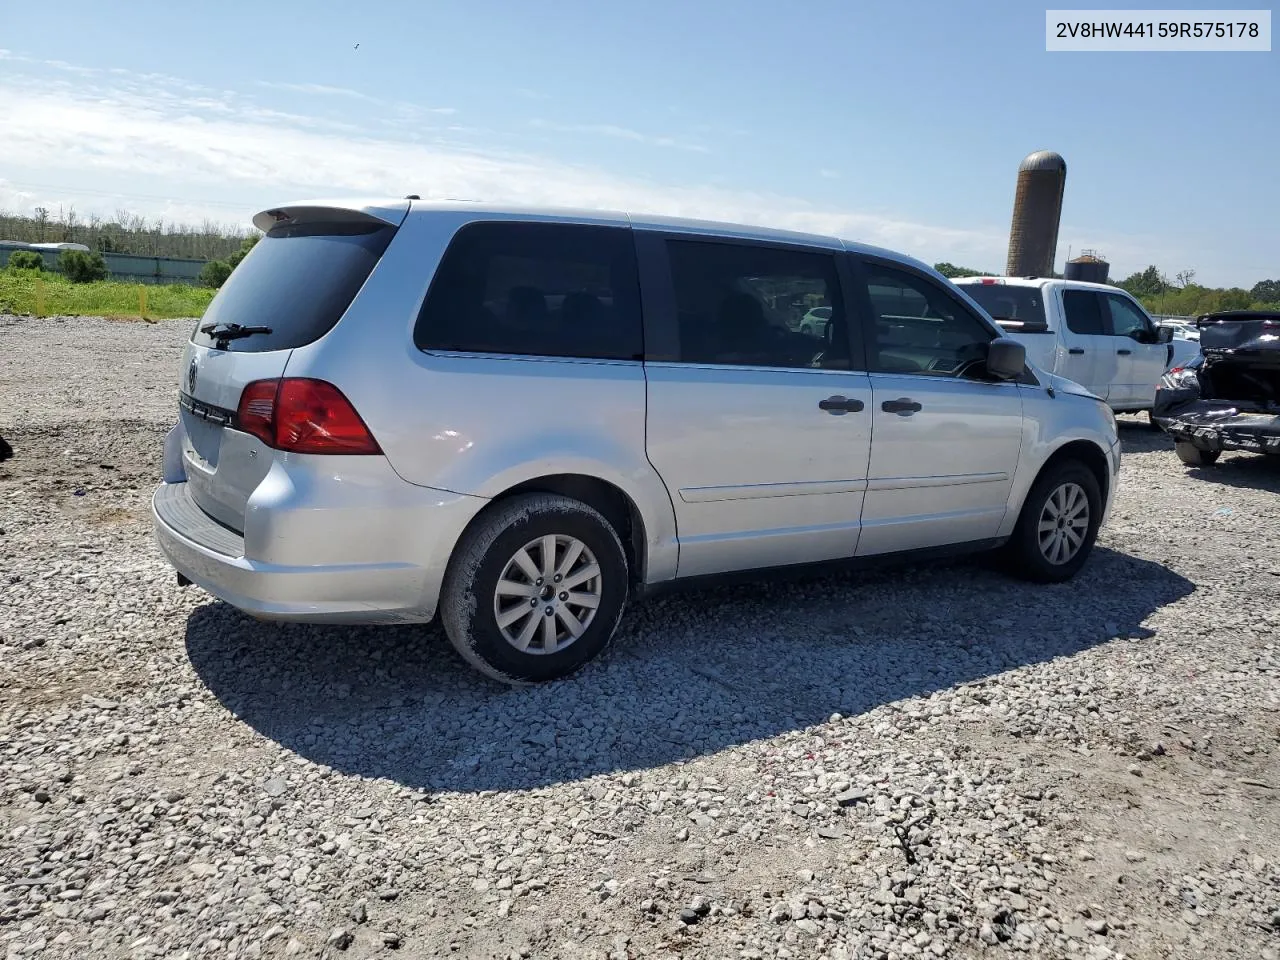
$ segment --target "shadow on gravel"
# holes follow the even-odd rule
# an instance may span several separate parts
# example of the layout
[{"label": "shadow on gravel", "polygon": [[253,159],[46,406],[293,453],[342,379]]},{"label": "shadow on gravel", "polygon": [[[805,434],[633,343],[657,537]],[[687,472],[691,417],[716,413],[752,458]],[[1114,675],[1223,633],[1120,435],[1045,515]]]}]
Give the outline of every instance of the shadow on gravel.
[{"label": "shadow on gravel", "polygon": [[1204,468],[1193,468],[1188,470],[1188,475],[1196,479],[1220,485],[1280,493],[1280,457],[1259,454],[1246,453],[1242,454],[1226,454],[1215,466]]},{"label": "shadow on gravel", "polygon": [[1144,414],[1137,416],[1122,416],[1117,418],[1117,427],[1123,454],[1143,453],[1157,451],[1168,451],[1171,455],[1173,451],[1173,441],[1164,431],[1150,424]]},{"label": "shadow on gravel", "polygon": [[1073,583],[1046,587],[1014,582],[979,560],[673,593],[634,604],[624,618],[616,644],[602,659],[568,680],[537,688],[509,689],[488,681],[463,664],[437,629],[324,627],[258,623],[219,601],[200,607],[189,617],[185,641],[190,659],[204,683],[227,708],[264,735],[311,760],[362,777],[386,778],[414,788],[465,790],[532,788],[607,772],[660,765],[824,722],[835,712],[855,716],[892,701],[918,696],[1078,652],[1123,636],[1141,643],[1145,617],[1192,592],[1193,584],[1160,565],[1101,548]]}]

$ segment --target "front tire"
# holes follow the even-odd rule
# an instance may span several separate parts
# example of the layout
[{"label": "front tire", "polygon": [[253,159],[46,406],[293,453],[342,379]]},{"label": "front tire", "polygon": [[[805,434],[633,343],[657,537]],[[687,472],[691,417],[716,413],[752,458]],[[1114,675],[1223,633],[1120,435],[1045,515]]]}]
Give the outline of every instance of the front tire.
[{"label": "front tire", "polygon": [[1211,466],[1219,459],[1220,451],[1204,451],[1187,441],[1176,441],[1175,446],[1175,453],[1183,464],[1193,467]]},{"label": "front tire", "polygon": [[1080,461],[1070,460],[1055,465],[1041,475],[1028,494],[1017,525],[1006,550],[1012,572],[1020,578],[1039,583],[1063,582],[1074,576],[1087,560],[1095,542],[1102,518],[1103,500],[1097,479],[1091,470]]},{"label": "front tire", "polygon": [[471,666],[492,678],[512,685],[546,682],[567,676],[601,653],[613,638],[627,598],[629,583],[627,559],[617,532],[598,511],[579,501],[562,496],[538,493],[517,496],[493,506],[470,527],[456,546],[444,579],[440,604],[442,625],[453,646]]}]

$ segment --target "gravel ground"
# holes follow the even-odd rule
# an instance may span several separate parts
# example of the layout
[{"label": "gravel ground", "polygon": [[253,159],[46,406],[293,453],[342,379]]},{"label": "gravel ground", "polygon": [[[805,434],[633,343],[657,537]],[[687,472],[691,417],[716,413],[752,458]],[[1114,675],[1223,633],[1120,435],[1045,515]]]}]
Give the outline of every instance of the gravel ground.
[{"label": "gravel ground", "polygon": [[1280,958],[1280,463],[1227,454],[1216,469],[1186,471],[1164,436],[1133,419],[1122,425],[1127,455],[1116,510],[1090,563],[1074,583],[1046,588],[1014,583],[979,561],[673,594],[631,607],[612,653],[574,678],[548,687],[510,691],[467,669],[434,629],[350,629],[261,624],[175,580],[150,540],[146,500],[158,476],[161,438],[174,417],[178,354],[191,323],[0,318],[0,431],[17,452],[0,470],[0,940],[6,957],[366,957],[719,958],[985,957]]}]

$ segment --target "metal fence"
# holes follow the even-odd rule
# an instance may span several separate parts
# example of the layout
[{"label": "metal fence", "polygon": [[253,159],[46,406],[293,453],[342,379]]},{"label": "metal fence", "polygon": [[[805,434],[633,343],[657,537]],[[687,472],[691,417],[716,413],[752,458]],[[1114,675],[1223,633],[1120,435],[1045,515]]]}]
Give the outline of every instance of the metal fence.
[{"label": "metal fence", "polygon": [[[201,270],[208,261],[199,259],[161,257],[149,257],[129,254],[107,253],[104,258],[112,279],[136,283],[161,284],[196,284]],[[43,249],[21,243],[0,241],[0,267],[6,266],[11,253],[20,250],[28,250],[39,253],[44,260],[46,269],[57,273],[57,258],[62,251],[54,249]]]}]

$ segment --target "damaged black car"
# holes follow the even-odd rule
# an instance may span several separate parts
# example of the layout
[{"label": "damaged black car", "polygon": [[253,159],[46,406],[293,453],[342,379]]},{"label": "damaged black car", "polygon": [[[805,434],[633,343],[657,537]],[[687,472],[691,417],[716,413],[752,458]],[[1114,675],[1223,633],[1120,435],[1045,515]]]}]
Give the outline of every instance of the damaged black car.
[{"label": "damaged black car", "polygon": [[1200,316],[1195,323],[1200,333],[1201,353],[1184,366],[1167,371],[1158,387],[1151,415],[1153,422],[1173,437],[1178,457],[1189,466],[1213,465],[1223,451],[1234,450],[1280,455],[1280,312],[1230,311]]}]

